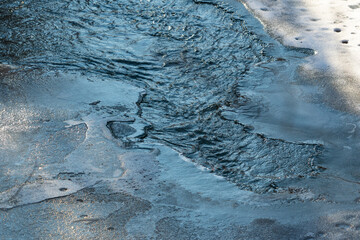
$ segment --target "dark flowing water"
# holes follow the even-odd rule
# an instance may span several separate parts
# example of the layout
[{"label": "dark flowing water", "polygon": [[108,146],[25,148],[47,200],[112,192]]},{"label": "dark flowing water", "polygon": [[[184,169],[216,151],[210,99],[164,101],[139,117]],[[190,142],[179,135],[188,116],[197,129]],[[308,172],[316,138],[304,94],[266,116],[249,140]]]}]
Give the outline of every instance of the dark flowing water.
[{"label": "dark flowing water", "polygon": [[[281,134],[267,135],[255,130],[257,119],[265,119],[272,114],[288,115],[273,124],[290,128],[291,117],[296,118],[296,126],[302,126],[309,139],[320,134],[303,124],[302,120],[286,112],[297,108],[282,95],[270,94],[300,78],[298,66],[304,57],[312,53],[309,49],[287,49],[265,34],[259,25],[239,3],[230,1],[224,3],[210,0],[150,1],[143,0],[85,1],[40,1],[36,0],[20,1],[4,1],[0,2],[0,62],[32,69],[78,72],[86,76],[95,76],[99,79],[125,82],[145,89],[146,93],[139,103],[139,116],[149,122],[150,126],[145,141],[158,141],[174,148],[195,162],[226,178],[241,188],[257,192],[296,191],[288,189],[289,184],[316,177],[326,168],[319,166],[324,154],[324,146],[316,142],[305,141],[306,137],[284,138]],[[261,92],[268,93],[266,98]],[[309,121],[316,121],[316,116]]]}]

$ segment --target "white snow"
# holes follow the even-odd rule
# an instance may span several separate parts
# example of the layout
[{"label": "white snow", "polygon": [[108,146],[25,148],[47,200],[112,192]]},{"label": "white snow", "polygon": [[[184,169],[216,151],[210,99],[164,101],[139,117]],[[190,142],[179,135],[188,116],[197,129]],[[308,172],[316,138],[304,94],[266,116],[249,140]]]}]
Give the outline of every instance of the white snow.
[{"label": "white snow", "polygon": [[291,46],[303,48],[310,48],[315,50],[315,55],[307,59],[304,69],[310,72],[320,72],[325,73],[328,78],[328,83],[332,85],[338,92],[347,98],[348,104],[356,111],[360,111],[360,99],[358,95],[360,88],[360,1],[356,0],[279,0],[275,1],[261,0],[241,0],[249,10],[253,12],[265,26],[266,30],[286,46]]}]

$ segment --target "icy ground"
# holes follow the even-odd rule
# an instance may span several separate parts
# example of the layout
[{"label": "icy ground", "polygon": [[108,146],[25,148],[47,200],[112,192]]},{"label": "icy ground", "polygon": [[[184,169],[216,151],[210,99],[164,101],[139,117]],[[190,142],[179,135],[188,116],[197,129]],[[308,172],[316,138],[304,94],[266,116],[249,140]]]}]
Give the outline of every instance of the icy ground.
[{"label": "icy ground", "polygon": [[[358,154],[359,150],[359,119],[355,112],[356,97],[346,93],[347,86],[356,88],[356,68],[350,66],[357,61],[356,56],[344,67],[336,62],[347,51],[349,57],[356,48],[356,24],[348,36],[346,27],[322,25],[322,21],[333,21],[333,17],[311,12],[321,8],[308,2],[272,1],[249,1],[247,6],[262,19],[271,33],[282,38],[283,44],[314,49],[319,54],[305,58],[305,65],[299,68],[290,62],[297,62],[300,57],[292,52],[267,63],[257,63],[254,69],[262,83],[244,81],[240,96],[234,95],[245,102],[238,102],[230,98],[228,104],[212,109],[212,105],[201,110],[215,112],[216,117],[231,124],[225,126],[200,121],[205,126],[199,134],[207,133],[209,129],[219,137],[224,130],[232,132],[227,138],[238,141],[216,145],[231,150],[234,143],[245,143],[240,156],[245,163],[220,162],[212,169],[202,162],[179,153],[183,147],[164,144],[168,133],[177,132],[177,143],[186,143],[181,134],[184,129],[175,121],[165,129],[156,136],[157,124],[173,120],[167,101],[152,106],[163,95],[155,95],[156,91],[169,91],[174,101],[196,101],[187,94],[187,87],[171,88],[165,80],[146,90],[124,81],[114,81],[91,74],[68,71],[51,71],[4,64],[0,66],[1,89],[0,102],[0,239],[358,239],[360,234],[360,191]],[[222,5],[207,0],[194,2],[204,4],[201,9],[211,25],[219,17],[224,23],[235,21],[231,7],[220,9]],[[298,22],[329,29],[324,36],[328,41],[314,41],[310,39],[320,33],[318,28],[309,31],[292,26]],[[336,5],[336,10],[356,16],[356,3]],[[164,107],[168,112],[150,126],[152,110],[162,113]],[[225,167],[235,163],[242,170],[239,177]],[[199,158],[212,156],[206,149],[201,149],[193,155]],[[161,11],[159,24],[176,17],[175,11],[167,17]],[[175,71],[179,63],[168,61],[162,68],[169,67],[169,73]],[[231,49],[221,39],[218,56]],[[330,78],[323,69],[347,75],[345,80],[335,75]],[[119,62],[147,71],[147,67],[135,62]],[[170,49],[168,56],[163,54],[162,59],[168,60],[177,49]],[[226,66],[228,59],[218,58],[216,63]],[[211,136],[201,142],[204,148],[212,141]],[[232,71],[225,71],[218,75],[230,78]],[[189,36],[189,49],[198,43]],[[241,4],[229,0],[229,5],[236,9]],[[192,91],[203,89],[185,82]],[[220,24],[209,30],[221,31],[224,26]],[[234,34],[230,26],[226,33],[229,38]],[[196,60],[196,56],[184,52],[185,56]],[[242,181],[252,188],[250,192],[242,185]],[[337,87],[341,80],[345,82],[342,89]],[[172,29],[166,26],[165,31],[169,36]],[[255,28],[259,35],[264,34],[261,29]],[[240,61],[233,61],[229,67],[236,65]],[[166,138],[156,141],[162,133]],[[306,12],[301,20],[297,15]],[[285,28],[283,23],[288,23],[292,27]],[[199,74],[198,79],[209,80]],[[214,96],[217,88],[210,88]],[[245,139],[236,139],[241,133]],[[193,22],[200,17],[193,15]],[[296,19],[280,19],[285,16]],[[329,6],[324,2],[321,9]],[[252,22],[247,14],[245,20]],[[145,49],[135,48],[140,53]],[[266,161],[270,155],[274,160]],[[241,183],[237,186],[232,179]]]},{"label": "icy ground", "polygon": [[[1,181],[9,185],[2,185],[0,220],[0,239],[344,239],[356,239],[360,232],[358,207],[359,189],[357,183],[341,183],[353,191],[351,199],[348,194],[344,200],[340,195],[335,202],[315,197],[309,192],[300,192],[277,194],[257,194],[242,190],[200,166],[194,164],[170,148],[160,144],[151,144],[138,142],[146,133],[146,123],[137,117],[137,103],[143,94],[141,89],[117,82],[105,85],[100,81],[79,76],[49,73],[44,74],[31,71],[24,73],[29,80],[11,92],[19,97],[3,106],[1,135],[3,155]],[[11,73],[8,68],[2,67],[2,76],[8,80],[6,87],[14,89],[11,84],[16,78],[25,76]],[[332,183],[330,179],[323,182],[326,189]],[[111,92],[121,93],[108,98]]]},{"label": "icy ground", "polygon": [[339,1],[331,0],[321,0],[317,1],[307,0],[279,0],[275,1],[259,0],[241,0],[263,23],[268,31],[273,36],[278,39],[284,44],[288,46],[304,47],[314,49],[317,53],[312,57],[308,58],[308,63],[303,66],[307,74],[315,74],[318,82],[323,78],[321,85],[335,89],[345,97],[348,105],[352,110],[358,112],[360,104],[360,99],[358,95],[360,84],[360,2],[356,0],[343,0]]}]

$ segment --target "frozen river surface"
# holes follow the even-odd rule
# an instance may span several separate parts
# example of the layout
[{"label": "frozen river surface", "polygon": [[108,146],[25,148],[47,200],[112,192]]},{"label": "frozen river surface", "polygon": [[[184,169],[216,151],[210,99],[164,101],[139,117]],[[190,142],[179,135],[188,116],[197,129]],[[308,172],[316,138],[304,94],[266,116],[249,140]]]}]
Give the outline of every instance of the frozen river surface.
[{"label": "frozen river surface", "polygon": [[[353,102],[349,103],[350,95],[336,87],[326,74],[309,69],[309,58],[314,58],[315,51],[307,47],[286,47],[267,35],[262,26],[240,2],[230,0],[224,2],[208,0],[154,1],[42,1],[33,0],[17,2],[4,0],[0,4],[0,114],[0,239],[319,239],[358,239],[360,232],[359,118]],[[334,75],[331,80],[339,85],[343,80]]]}]

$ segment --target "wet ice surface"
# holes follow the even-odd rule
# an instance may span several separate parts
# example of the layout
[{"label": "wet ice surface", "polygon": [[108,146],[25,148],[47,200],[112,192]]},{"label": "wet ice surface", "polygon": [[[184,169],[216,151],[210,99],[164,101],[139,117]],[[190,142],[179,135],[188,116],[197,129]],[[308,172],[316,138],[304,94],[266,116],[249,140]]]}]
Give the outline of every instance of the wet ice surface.
[{"label": "wet ice surface", "polygon": [[[108,166],[116,161],[121,150],[118,145],[114,144],[106,126],[107,122],[111,120],[125,121],[134,120],[123,114],[130,110],[135,111],[140,89],[118,82],[110,82],[106,84],[92,81],[79,75],[70,75],[54,74],[50,72],[44,75],[31,71],[27,74],[2,74],[3,81],[14,81],[26,78],[28,82],[21,82],[23,88],[13,90],[13,94],[20,94],[17,98],[12,99],[13,103],[2,104],[2,129],[1,133],[2,145],[2,181],[1,208],[8,208],[29,203],[42,201],[46,199],[70,194],[96,183],[101,179],[98,175],[103,175],[111,177],[123,173],[120,166]],[[101,98],[101,102],[96,107],[90,104]],[[100,166],[93,162],[99,159],[105,162]],[[114,97],[118,91],[124,91],[122,96]]]},{"label": "wet ice surface", "polygon": [[[66,1],[45,3],[34,0],[14,3],[9,1],[1,2],[1,61],[12,65],[0,65],[1,88],[0,159],[0,238],[95,238],[144,239],[148,238],[169,239],[179,238],[188,239],[265,239],[335,239],[339,237],[356,238],[360,229],[357,225],[359,196],[358,151],[358,117],[347,112],[346,101],[339,93],[319,84],[317,75],[307,76],[299,66],[313,51],[309,49],[285,48],[265,34],[261,27],[238,2],[192,1],[117,1],[95,2]],[[20,218],[25,213],[32,217]]]}]

